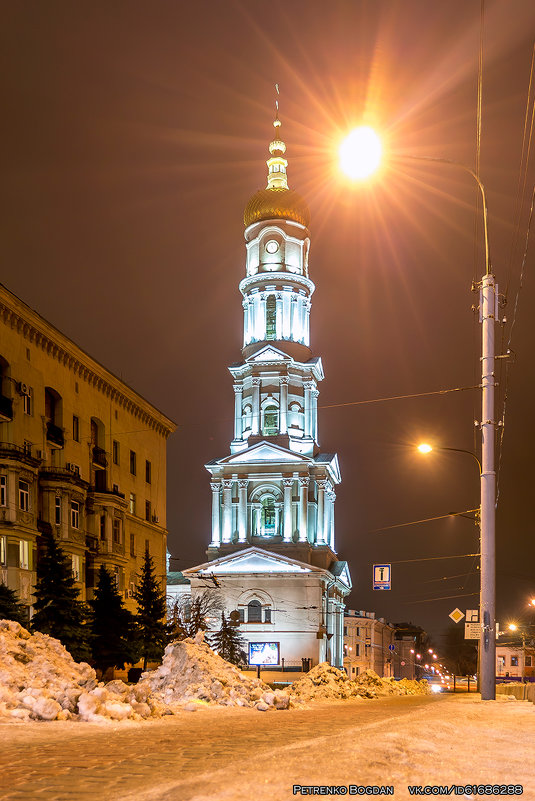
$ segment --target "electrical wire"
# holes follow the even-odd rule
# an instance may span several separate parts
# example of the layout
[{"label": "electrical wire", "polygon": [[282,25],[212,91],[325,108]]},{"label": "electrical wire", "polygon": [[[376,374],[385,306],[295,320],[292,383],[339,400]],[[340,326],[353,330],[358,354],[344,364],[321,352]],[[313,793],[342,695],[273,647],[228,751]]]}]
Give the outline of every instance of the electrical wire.
[{"label": "electrical wire", "polygon": [[454,513],[452,512],[446,514],[410,522],[381,527],[369,531],[369,533],[374,533],[389,530],[396,528],[409,526],[433,521],[455,516],[461,516],[465,514],[474,513],[479,511],[479,509],[472,509]]}]

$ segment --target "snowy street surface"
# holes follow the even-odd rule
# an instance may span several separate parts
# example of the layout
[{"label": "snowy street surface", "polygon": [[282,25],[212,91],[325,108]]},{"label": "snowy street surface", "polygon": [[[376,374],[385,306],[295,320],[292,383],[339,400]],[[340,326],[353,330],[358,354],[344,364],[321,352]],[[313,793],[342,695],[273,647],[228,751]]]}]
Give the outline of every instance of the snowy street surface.
[{"label": "snowy street surface", "polygon": [[[283,801],[304,796],[292,794],[293,786],[394,786],[394,799],[409,799],[408,785],[523,785],[523,798],[535,801],[535,762],[532,755],[535,738],[535,704],[508,700],[481,703],[476,695],[443,696],[393,696],[371,700],[351,700],[332,702],[305,709],[272,711],[261,714],[249,708],[207,708],[149,721],[92,724],[69,721],[0,723],[0,740],[2,744],[2,769],[0,773],[0,798],[4,801],[117,801],[204,801],[210,799],[241,801]],[[480,798],[463,794],[449,797]]]}]

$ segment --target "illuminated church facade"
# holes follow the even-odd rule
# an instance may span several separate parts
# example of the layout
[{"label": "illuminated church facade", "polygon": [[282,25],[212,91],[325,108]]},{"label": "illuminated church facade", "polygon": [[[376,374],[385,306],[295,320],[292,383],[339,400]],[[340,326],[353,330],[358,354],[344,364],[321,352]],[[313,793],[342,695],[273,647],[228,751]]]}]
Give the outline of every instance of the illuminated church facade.
[{"label": "illuminated church facade", "polygon": [[318,386],[324,377],[322,361],[310,351],[310,311],[314,285],[309,276],[309,211],[303,199],[288,187],[286,147],[280,136],[280,122],[277,114],[274,139],[269,146],[267,187],[255,193],[245,208],[246,273],[239,286],[243,299],[244,325],[242,359],[230,366],[235,400],[234,431],[229,454],[206,464],[211,480],[212,502],[211,534],[206,563],[184,571],[191,584],[193,598],[211,584],[218,586],[228,613],[239,612],[241,634],[248,643],[249,662],[277,665],[315,664],[324,661],[343,666],[343,622],[344,598],[352,587],[347,563],[338,559],[335,548],[335,487],[341,481],[337,455],[320,451],[318,425]]}]

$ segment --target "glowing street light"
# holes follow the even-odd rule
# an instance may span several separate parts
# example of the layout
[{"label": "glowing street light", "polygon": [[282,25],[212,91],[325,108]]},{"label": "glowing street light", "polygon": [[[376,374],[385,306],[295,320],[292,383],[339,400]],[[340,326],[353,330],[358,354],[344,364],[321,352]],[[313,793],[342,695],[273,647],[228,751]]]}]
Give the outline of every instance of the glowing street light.
[{"label": "glowing street light", "polygon": [[380,138],[374,130],[368,126],[360,126],[351,131],[340,145],[339,152],[340,168],[345,175],[353,180],[362,180],[368,177],[377,170],[381,161],[382,151],[382,146]]},{"label": "glowing street light", "polygon": [[432,451],[433,449],[431,445],[427,443],[422,443],[417,446],[418,451],[423,454],[426,454]]}]

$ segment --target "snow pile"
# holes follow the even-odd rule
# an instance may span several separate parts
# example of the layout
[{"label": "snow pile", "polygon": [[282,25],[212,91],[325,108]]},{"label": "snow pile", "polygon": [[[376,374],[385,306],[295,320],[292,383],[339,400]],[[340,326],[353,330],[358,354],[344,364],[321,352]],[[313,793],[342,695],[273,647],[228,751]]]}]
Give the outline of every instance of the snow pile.
[{"label": "snow pile", "polygon": [[406,680],[397,681],[387,678],[380,678],[373,670],[367,670],[352,681],[344,672],[325,662],[316,666],[308,673],[291,685],[290,692],[292,700],[307,702],[314,701],[322,701],[362,697],[371,698],[388,695],[425,694],[429,692],[428,683]]},{"label": "snow pile", "polygon": [[105,685],[97,682],[95,672],[87,663],[76,663],[62,644],[56,639],[38,632],[31,634],[19,624],[13,621],[0,620],[0,719],[5,718],[24,720],[79,720],[105,722],[127,719],[138,720],[161,714],[162,709],[150,699],[147,688],[136,686],[130,687],[119,681],[112,681]]},{"label": "snow pile", "polygon": [[199,632],[194,639],[190,638],[170,644],[166,647],[162,665],[155,670],[142,674],[140,686],[149,687],[152,694],[171,711],[176,707],[195,709],[196,704],[209,703],[228,706],[254,707],[260,711],[266,711],[270,709],[285,709],[289,707],[289,697],[285,691],[273,691],[264,683],[256,678],[251,678],[241,673],[237,667],[227,662],[214,652],[204,641],[203,632]]}]

